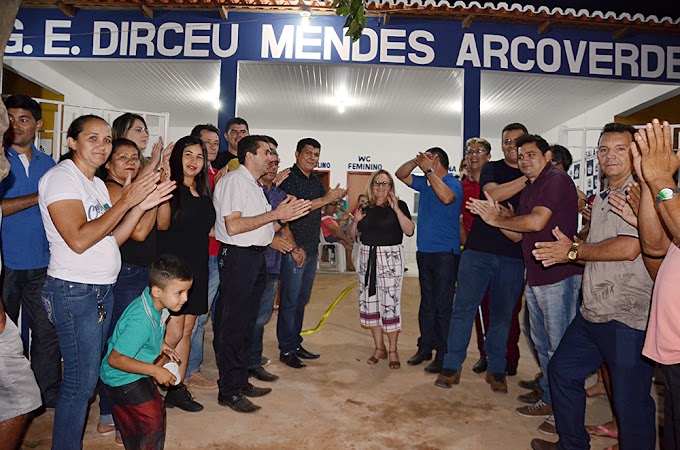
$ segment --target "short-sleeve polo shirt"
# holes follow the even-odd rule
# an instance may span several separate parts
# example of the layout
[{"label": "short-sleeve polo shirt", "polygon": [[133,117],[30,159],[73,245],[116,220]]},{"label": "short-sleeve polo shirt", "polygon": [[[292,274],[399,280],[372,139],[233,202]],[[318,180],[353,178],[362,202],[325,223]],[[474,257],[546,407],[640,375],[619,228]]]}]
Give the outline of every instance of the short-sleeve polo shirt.
[{"label": "short-sleeve polo shirt", "polygon": [[134,300],[125,310],[116,325],[113,333],[107,344],[107,351],[102,361],[100,369],[100,377],[105,384],[112,387],[117,387],[125,385],[146,377],[148,375],[129,373],[111,367],[108,362],[109,356],[114,349],[119,353],[130,358],[146,363],[153,363],[160,354],[165,331],[165,324],[163,319],[165,315],[155,309],[150,293],[149,286],[143,292],[141,296]]},{"label": "short-sleeve polo shirt", "polygon": [[461,211],[463,191],[460,181],[449,172],[441,179],[455,195],[455,201],[446,206],[437,196],[425,176],[413,175],[410,187],[420,193],[419,206],[418,204],[417,243],[418,251],[427,253],[450,252],[460,254],[459,216]]},{"label": "short-sleeve polo shirt", "polygon": [[[15,270],[29,270],[47,267],[50,255],[49,247],[44,228],[39,207],[36,205],[6,217],[1,230],[3,262],[8,267]],[[20,153],[12,148],[7,149],[7,155],[10,166],[10,173],[0,184],[0,199],[9,199],[37,193],[39,180],[48,170],[55,166],[55,162],[51,157],[32,146],[33,154],[27,171],[20,158]]]}]

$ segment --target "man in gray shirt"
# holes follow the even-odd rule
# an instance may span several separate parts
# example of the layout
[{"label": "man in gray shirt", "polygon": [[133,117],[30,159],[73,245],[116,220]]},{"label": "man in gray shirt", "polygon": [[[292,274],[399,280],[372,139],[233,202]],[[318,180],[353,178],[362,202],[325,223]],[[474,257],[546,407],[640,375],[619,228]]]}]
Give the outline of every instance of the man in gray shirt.
[{"label": "man in gray shirt", "polygon": [[532,445],[533,450],[589,448],[590,437],[584,426],[585,406],[584,382],[586,377],[605,362],[608,367],[612,383],[613,406],[619,426],[619,444],[623,449],[655,450],[655,405],[650,394],[653,371],[653,365],[641,355],[650,306],[653,283],[644,265],[637,229],[614,212],[609,203],[610,196],[625,189],[633,180],[632,174],[633,168],[630,149],[636,130],[632,126],[611,122],[602,130],[597,151],[598,162],[609,183],[609,188],[598,195],[592,207],[591,224],[586,242],[573,242],[557,228],[554,232],[557,241],[537,243],[533,255],[546,266],[562,263],[585,262],[583,285],[583,304],[562,339],[549,364],[549,380],[557,431],[560,439],[557,444],[534,438]]}]

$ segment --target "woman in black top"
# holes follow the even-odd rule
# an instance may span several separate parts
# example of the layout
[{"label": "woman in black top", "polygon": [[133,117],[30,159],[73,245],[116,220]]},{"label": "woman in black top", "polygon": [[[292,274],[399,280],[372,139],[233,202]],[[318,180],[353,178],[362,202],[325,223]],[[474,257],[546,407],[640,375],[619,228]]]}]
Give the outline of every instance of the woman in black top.
[{"label": "woman in black top", "polygon": [[[178,140],[165,167],[170,173],[170,178],[177,183],[177,190],[169,202],[170,210],[168,214],[159,210],[158,223],[158,254],[171,254],[180,258],[193,271],[193,282],[186,304],[178,314],[173,314],[167,324],[165,342],[176,350],[180,357],[180,378],[184,378],[189,358],[191,335],[197,316],[208,312],[208,254],[209,236],[216,219],[207,174],[207,152],[205,146],[198,137],[187,136]],[[165,401],[166,406],[171,407],[176,406],[184,410],[193,412],[202,410],[203,406],[193,400],[186,386],[182,383],[179,387],[169,389]]]},{"label": "woman in black top", "polygon": [[[354,220],[348,229],[348,234],[354,238],[359,232],[361,243],[359,268],[358,266],[360,321],[363,327],[370,329],[374,340],[375,349],[373,354],[366,363],[373,365],[389,356],[389,368],[396,369],[400,367],[397,346],[398,335],[401,328],[400,303],[404,270],[404,253],[402,245],[403,235],[412,236],[415,227],[406,204],[395,196],[393,179],[389,172],[381,169],[371,175],[366,189],[367,205],[356,211]],[[389,352],[385,346],[383,334],[387,334],[389,345]]]}]

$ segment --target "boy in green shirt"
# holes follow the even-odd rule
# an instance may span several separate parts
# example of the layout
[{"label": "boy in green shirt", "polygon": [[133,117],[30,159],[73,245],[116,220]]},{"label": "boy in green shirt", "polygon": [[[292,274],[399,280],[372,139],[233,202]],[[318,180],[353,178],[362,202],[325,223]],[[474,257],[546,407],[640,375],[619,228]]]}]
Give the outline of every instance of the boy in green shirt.
[{"label": "boy in green shirt", "polygon": [[100,377],[113,405],[112,413],[126,449],[163,449],[165,435],[165,410],[164,403],[153,381],[167,386],[176,382],[175,376],[162,365],[170,360],[178,361],[177,353],[163,346],[165,322],[169,315],[168,310],[179,311],[187,300],[187,294],[192,285],[192,273],[176,256],[163,255],[152,262],[149,271],[149,287],[126,308],[107,343],[108,348],[100,369]]}]

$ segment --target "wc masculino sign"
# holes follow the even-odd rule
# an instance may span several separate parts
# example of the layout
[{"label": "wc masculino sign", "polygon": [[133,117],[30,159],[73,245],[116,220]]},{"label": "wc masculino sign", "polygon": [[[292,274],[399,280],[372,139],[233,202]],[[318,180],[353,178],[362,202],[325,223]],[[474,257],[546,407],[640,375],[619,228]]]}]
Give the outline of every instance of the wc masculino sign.
[{"label": "wc masculino sign", "polygon": [[299,16],[290,14],[230,13],[228,20],[223,20],[215,13],[178,12],[156,13],[153,19],[146,19],[138,11],[81,11],[73,18],[68,18],[56,9],[20,9],[5,53],[7,57],[53,58],[180,59],[219,59],[404,65],[462,68],[662,82],[680,81],[680,40],[675,36],[635,34],[615,42],[610,32],[560,29],[540,35],[535,27],[504,24],[474,23],[470,29],[462,29],[459,20],[392,19],[389,27],[381,26],[372,18],[357,43],[344,35],[343,18],[334,16],[313,17],[309,25],[302,25]]}]

